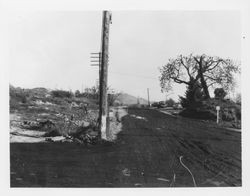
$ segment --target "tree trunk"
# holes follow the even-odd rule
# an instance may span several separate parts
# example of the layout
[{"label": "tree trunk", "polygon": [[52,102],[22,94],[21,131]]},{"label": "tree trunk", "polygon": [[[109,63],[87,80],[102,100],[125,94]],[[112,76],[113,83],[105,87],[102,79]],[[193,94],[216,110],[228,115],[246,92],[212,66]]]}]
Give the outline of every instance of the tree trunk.
[{"label": "tree trunk", "polygon": [[210,97],[209,90],[208,92],[208,87],[203,75],[203,69],[202,71],[203,67],[203,59],[201,55],[199,63],[199,68],[198,72],[200,79],[201,84],[204,91],[205,97],[205,99],[209,99]]}]

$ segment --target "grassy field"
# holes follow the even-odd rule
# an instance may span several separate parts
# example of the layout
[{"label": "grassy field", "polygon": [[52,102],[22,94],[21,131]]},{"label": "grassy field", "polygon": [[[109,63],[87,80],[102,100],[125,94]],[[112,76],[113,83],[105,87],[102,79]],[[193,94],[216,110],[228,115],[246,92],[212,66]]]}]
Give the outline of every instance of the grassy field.
[{"label": "grassy field", "polygon": [[227,129],[210,127],[205,123],[193,120],[173,117],[155,110],[129,109],[129,113],[122,118],[122,130],[118,135],[116,143],[106,143],[90,146],[78,145],[74,143],[10,143],[11,187],[191,187],[196,186],[200,187],[223,186],[241,186],[241,133],[225,130]]}]

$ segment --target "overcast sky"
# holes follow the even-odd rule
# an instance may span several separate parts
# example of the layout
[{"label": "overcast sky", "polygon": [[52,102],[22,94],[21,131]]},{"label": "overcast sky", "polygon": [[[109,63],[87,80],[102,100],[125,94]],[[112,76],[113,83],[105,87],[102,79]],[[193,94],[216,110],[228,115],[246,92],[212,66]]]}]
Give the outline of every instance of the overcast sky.
[{"label": "overcast sky", "polygon": [[[135,96],[147,98],[147,88],[150,88],[150,100],[163,100],[166,94],[160,92],[159,81],[159,72],[158,68],[166,64],[169,58],[173,58],[180,54],[187,55],[191,53],[213,55],[232,59],[240,61],[241,53],[241,33],[240,12],[232,11],[116,11],[112,13],[112,23],[110,27],[110,57],[108,81],[109,85],[116,90],[126,92]],[[88,12],[17,12],[9,14],[8,18],[10,83],[24,88],[43,87],[54,89],[72,89],[73,91],[94,85],[98,77],[98,67],[90,67],[90,52],[99,52],[100,48],[101,32],[102,12],[98,11]],[[169,96],[177,100],[179,95],[184,94],[185,86],[175,85],[173,94]]]}]

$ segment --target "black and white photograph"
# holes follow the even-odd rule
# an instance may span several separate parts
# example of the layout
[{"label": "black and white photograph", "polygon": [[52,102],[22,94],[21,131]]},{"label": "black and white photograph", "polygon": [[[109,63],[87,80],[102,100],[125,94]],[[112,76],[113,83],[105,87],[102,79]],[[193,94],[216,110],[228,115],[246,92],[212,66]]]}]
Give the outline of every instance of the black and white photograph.
[{"label": "black and white photograph", "polygon": [[146,188],[196,188],[241,187],[244,183],[242,179],[242,134],[243,130],[242,119],[242,43],[246,37],[242,32],[242,12],[238,10],[201,10],[182,9],[170,10],[106,9],[94,10],[34,10],[30,11],[20,10],[6,14],[8,38],[7,58],[9,74],[8,87],[8,109],[9,169],[9,188],[131,188],[135,189]]}]

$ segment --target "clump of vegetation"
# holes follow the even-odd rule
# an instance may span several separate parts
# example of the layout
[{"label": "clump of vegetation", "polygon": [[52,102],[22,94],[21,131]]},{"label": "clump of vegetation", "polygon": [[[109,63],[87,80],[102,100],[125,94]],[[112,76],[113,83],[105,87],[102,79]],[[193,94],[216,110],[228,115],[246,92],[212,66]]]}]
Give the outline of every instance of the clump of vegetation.
[{"label": "clump of vegetation", "polygon": [[29,95],[25,90],[20,88],[16,88],[11,85],[10,84],[9,90],[10,100],[9,98],[10,104],[10,110],[12,110],[16,109],[20,107],[20,104],[25,104],[27,103],[29,99]]},{"label": "clump of vegetation", "polygon": [[[227,122],[227,126],[239,128],[241,127],[240,123],[241,119],[241,105],[234,102],[234,101],[227,99],[222,99],[223,95],[218,98],[218,96],[215,98],[205,99],[201,101],[196,102],[193,100],[195,102],[191,102],[191,104],[183,104],[183,106],[185,106],[183,111],[179,113],[180,115],[185,117],[198,119],[207,120],[211,120],[215,121],[217,117],[217,115],[216,106],[220,106],[220,116],[219,116],[221,123],[226,122]],[[188,98],[182,98],[185,100]]]},{"label": "clump of vegetation", "polygon": [[173,106],[177,103],[171,98],[169,100],[168,98],[165,102],[165,103],[167,107],[175,107]]},{"label": "clump of vegetation", "polygon": [[227,94],[223,88],[216,88],[214,92],[215,96],[216,97],[212,98],[206,99],[202,90],[198,82],[194,82],[190,82],[190,83],[187,88],[185,95],[185,97],[180,97],[180,102],[184,110],[178,114],[182,116],[190,118],[200,119],[207,120],[211,120],[215,121],[217,117],[216,106],[220,106],[220,120],[228,122],[230,122],[232,127],[240,127],[241,113],[241,106],[235,102],[231,100],[227,99],[225,99],[226,94]]},{"label": "clump of vegetation", "polygon": [[230,122],[232,127],[240,127],[241,115],[241,106],[230,100],[223,100],[213,98],[206,100],[202,101],[202,103],[199,107],[193,108],[185,108],[181,113],[180,111],[180,115],[185,117],[199,119],[207,120],[211,120],[215,121],[217,117],[216,108],[216,106],[220,106],[220,116],[219,116],[221,121]]},{"label": "clump of vegetation", "polygon": [[53,97],[62,98],[72,98],[73,96],[73,94],[71,92],[62,90],[55,90],[51,91],[51,93]]},{"label": "clump of vegetation", "polygon": [[241,106],[233,101],[228,99],[225,99],[221,100],[213,98],[213,99],[206,100],[203,104],[203,108],[210,111],[213,110],[215,111],[216,106],[220,106],[220,119],[224,120],[225,121],[230,121],[241,120]]},{"label": "clump of vegetation", "polygon": [[214,90],[214,94],[216,99],[220,99],[223,100],[227,94],[225,90],[222,88],[217,88]]},{"label": "clump of vegetation", "polygon": [[115,104],[117,105],[120,103],[116,102],[118,98],[121,94],[122,93],[111,93],[113,94],[108,94],[108,105],[110,106],[114,106]]}]

